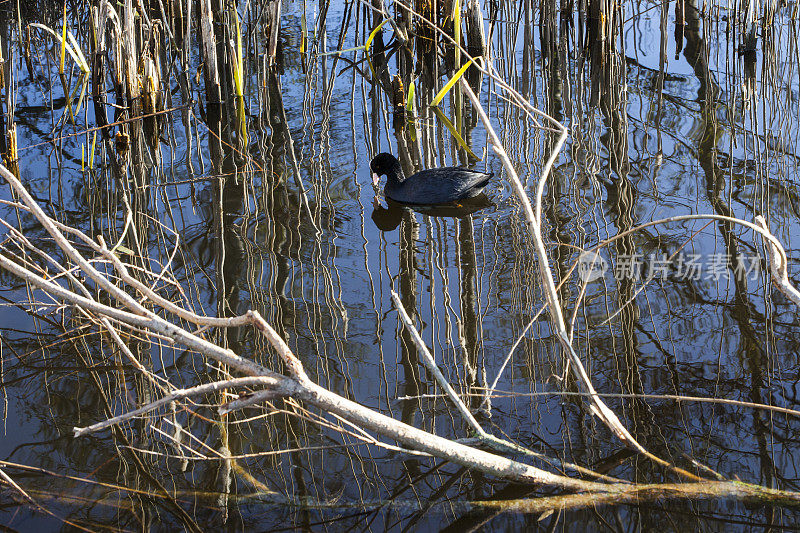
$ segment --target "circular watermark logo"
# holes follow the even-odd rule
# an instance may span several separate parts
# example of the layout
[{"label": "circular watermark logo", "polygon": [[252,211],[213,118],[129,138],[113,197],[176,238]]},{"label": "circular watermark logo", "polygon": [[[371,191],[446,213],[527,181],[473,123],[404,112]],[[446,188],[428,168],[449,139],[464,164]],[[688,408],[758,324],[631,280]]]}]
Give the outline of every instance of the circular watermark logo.
[{"label": "circular watermark logo", "polygon": [[603,277],[608,267],[606,262],[597,252],[585,251],[579,255],[577,268],[579,277],[586,282],[591,282]]}]

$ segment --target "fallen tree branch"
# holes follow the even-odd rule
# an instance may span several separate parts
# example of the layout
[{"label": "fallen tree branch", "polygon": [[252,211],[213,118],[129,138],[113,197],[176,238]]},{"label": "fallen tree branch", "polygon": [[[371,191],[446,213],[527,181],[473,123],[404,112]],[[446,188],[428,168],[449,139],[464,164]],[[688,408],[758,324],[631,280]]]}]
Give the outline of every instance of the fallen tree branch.
[{"label": "fallen tree branch", "polygon": [[[226,384],[269,384],[269,390],[252,394],[257,399],[273,397],[277,394],[293,397],[383,436],[395,440],[403,445],[490,475],[519,482],[540,484],[544,486],[579,491],[608,491],[610,485],[585,481],[555,474],[497,455],[467,446],[416,428],[374,411],[312,383],[305,373],[300,362],[283,340],[255,310],[245,314],[249,321],[270,343],[287,366],[292,377],[283,376],[189,332],[148,310],[111,282],[91,265],[63,236],[52,221],[35,202],[28,193],[19,195],[30,211],[54,237],[59,247],[85,271],[89,271],[99,280],[97,284],[113,294],[121,292],[135,304],[134,308],[142,314],[120,310],[69,290],[16,263],[0,253],[0,266],[18,277],[58,299],[101,317],[113,319],[121,323],[166,336],[201,354],[251,377],[241,378],[173,391],[160,399],[137,410],[87,427],[76,429],[76,435],[81,435],[120,423],[181,398],[218,389]],[[25,191],[20,181],[4,167],[0,165],[0,173],[15,189]]]},{"label": "fallen tree branch", "polygon": [[187,389],[175,389],[164,396],[139,408],[95,424],[81,428],[75,427],[73,430],[75,438],[116,425],[152,411],[160,407],[181,399],[197,396],[230,388],[252,386],[265,386],[273,388],[276,395],[283,393],[287,396],[290,391],[282,391],[281,386],[284,382],[273,377],[261,376],[250,376],[221,381],[200,385]]},{"label": "fallen tree branch", "polygon": [[572,346],[564,319],[541,232],[540,220],[542,191],[556,156],[566,138],[567,132],[563,125],[541,112],[537,111],[560,128],[561,133],[554,150],[544,168],[537,187],[537,209],[535,214],[524,188],[512,164],[478,98],[463,77],[460,81],[462,90],[467,94],[485,127],[489,141],[505,168],[507,177],[523,209],[525,222],[533,241],[533,246],[552,324],[565,356],[565,360],[569,362],[579,385],[587,394],[590,410],[623,442],[660,465],[670,469],[682,476],[697,481],[701,478],[651,454],[630,434],[615,414],[602,400],[597,394],[582,362]]}]

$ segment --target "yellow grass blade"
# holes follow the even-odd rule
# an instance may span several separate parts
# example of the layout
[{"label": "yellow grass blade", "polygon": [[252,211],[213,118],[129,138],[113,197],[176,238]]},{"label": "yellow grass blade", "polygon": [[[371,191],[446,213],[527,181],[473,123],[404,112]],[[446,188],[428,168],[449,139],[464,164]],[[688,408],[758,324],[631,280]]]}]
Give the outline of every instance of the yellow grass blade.
[{"label": "yellow grass blade", "polygon": [[430,105],[434,107],[438,106],[441,101],[444,97],[463,75],[467,69],[472,63],[472,58],[467,63],[460,68],[453,77],[439,92],[431,103]]},{"label": "yellow grass blade", "polygon": [[432,107],[434,112],[453,136],[456,140],[460,147],[466,151],[468,155],[478,161],[482,159],[476,155],[462,137],[451,122],[438,107]]},{"label": "yellow grass blade", "polygon": [[243,70],[243,58],[242,39],[241,28],[237,10],[236,11],[235,6],[232,10],[235,23],[236,33],[236,48],[234,62],[234,79],[236,95],[240,97],[243,96],[243,79],[244,75]]},{"label": "yellow grass blade", "polygon": [[304,54],[306,50],[306,43],[307,25],[305,11],[301,17],[301,33],[300,54]]},{"label": "yellow grass blade", "polygon": [[63,11],[63,21],[62,34],[60,56],[59,71],[60,75],[64,73],[65,61],[66,53],[67,31],[67,6],[65,0]]},{"label": "yellow grass blade", "polygon": [[460,46],[461,40],[461,17],[460,2],[459,0],[455,0],[453,9],[454,31],[454,37],[456,44],[454,48],[455,54],[455,65],[460,64],[461,60]]},{"label": "yellow grass blade", "polygon": [[364,46],[365,51],[368,52],[371,45],[371,43],[377,34],[381,29],[386,22],[388,22],[388,19],[383,20],[371,33],[368,38]]},{"label": "yellow grass blade", "polygon": [[388,18],[379,24],[371,33],[368,38],[365,44],[360,46],[339,50],[330,51],[318,54],[318,56],[325,56],[346,53],[344,52],[349,52],[363,50],[366,52],[368,52],[372,42],[378,32],[388,20]]},{"label": "yellow grass blade", "polygon": [[91,151],[89,157],[89,169],[93,169],[93,165],[94,155],[96,147],[97,135],[97,131],[95,131],[94,134],[91,146]]}]

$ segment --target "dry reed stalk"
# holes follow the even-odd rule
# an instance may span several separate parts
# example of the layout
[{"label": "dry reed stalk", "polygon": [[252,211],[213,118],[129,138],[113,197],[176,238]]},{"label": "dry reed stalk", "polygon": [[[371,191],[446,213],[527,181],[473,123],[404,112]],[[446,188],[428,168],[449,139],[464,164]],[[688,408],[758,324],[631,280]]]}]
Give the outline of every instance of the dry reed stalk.
[{"label": "dry reed stalk", "polygon": [[206,96],[208,104],[220,104],[222,101],[222,95],[217,55],[216,39],[214,34],[213,13],[210,0],[200,0],[200,22],[199,26],[201,46],[202,61],[205,80]]}]

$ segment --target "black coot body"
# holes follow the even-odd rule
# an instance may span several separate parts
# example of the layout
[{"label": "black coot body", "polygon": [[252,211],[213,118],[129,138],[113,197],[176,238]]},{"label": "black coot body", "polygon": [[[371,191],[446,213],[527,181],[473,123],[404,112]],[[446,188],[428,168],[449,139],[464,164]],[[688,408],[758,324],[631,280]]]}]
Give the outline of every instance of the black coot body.
[{"label": "black coot body", "polygon": [[378,184],[378,176],[387,175],[387,180],[384,190],[385,196],[399,203],[425,205],[442,204],[474,197],[481,193],[493,175],[492,173],[483,173],[460,167],[449,167],[425,170],[405,178],[399,162],[395,157],[387,153],[381,153],[371,161],[370,166],[373,173],[374,184]]}]

